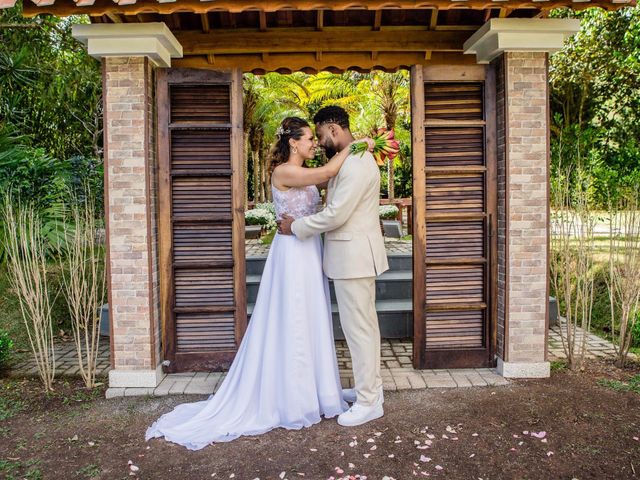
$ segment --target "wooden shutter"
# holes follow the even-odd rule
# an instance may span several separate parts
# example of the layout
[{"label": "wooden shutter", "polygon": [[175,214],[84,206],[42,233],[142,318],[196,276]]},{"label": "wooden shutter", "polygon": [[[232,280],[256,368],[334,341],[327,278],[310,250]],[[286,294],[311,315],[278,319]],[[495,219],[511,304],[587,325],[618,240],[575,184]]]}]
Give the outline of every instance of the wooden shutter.
[{"label": "wooden shutter", "polygon": [[415,317],[414,364],[419,368],[485,367],[493,364],[494,320],[492,295],[495,281],[495,240],[493,236],[496,204],[494,90],[492,79],[483,66],[471,67],[472,74],[463,74],[464,82],[455,77],[460,72],[437,69],[431,73],[427,68],[417,67],[413,69],[414,213],[415,228],[414,243],[414,313]]},{"label": "wooden shutter", "polygon": [[240,72],[201,71],[186,69],[159,70],[157,81],[159,194],[159,239],[162,331],[165,372],[225,370],[230,365],[246,327],[246,312],[242,156],[242,78]]}]

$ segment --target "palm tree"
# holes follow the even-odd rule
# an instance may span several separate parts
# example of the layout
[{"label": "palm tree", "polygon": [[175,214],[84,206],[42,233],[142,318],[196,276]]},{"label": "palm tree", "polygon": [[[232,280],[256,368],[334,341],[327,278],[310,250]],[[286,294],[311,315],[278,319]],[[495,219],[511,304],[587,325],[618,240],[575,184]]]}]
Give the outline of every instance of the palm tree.
[{"label": "palm tree", "polygon": [[[409,78],[406,71],[399,71],[394,73],[374,72],[371,73],[371,92],[373,92],[375,102],[380,110],[386,128],[390,130],[395,128],[399,115],[406,114],[408,107],[408,100]],[[387,161],[388,175],[388,198],[393,199],[395,195],[394,192],[394,161]]]}]

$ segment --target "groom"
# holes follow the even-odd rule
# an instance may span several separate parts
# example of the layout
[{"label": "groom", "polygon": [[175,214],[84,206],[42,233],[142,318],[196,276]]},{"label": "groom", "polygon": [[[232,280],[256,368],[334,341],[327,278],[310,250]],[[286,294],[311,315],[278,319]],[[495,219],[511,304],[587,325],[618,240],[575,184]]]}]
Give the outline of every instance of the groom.
[{"label": "groom", "polygon": [[[324,273],[334,282],[341,324],[351,353],[356,390],[349,389],[342,391],[346,401],[355,402],[350,409],[338,416],[338,424],[345,426],[357,426],[383,416],[383,401],[382,380],[380,374],[380,335],[375,303],[375,277],[389,268],[379,222],[379,204],[380,176],[379,169],[371,153],[367,151],[363,154],[350,155],[345,161],[337,176],[331,179],[328,184],[326,208],[319,213],[295,220],[285,215],[279,224],[279,232],[283,234],[293,234],[301,240],[326,231],[323,264]],[[321,109],[313,118],[319,145],[324,147],[329,157],[349,145],[354,139],[350,131],[348,113],[338,106],[330,106]]]}]

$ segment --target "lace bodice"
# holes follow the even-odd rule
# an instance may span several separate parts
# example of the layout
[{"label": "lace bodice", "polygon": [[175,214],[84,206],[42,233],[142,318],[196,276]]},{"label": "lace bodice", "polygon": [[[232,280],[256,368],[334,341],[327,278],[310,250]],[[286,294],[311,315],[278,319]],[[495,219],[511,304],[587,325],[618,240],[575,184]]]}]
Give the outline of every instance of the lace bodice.
[{"label": "lace bodice", "polygon": [[310,186],[290,188],[289,190],[281,191],[272,186],[273,198],[277,219],[281,218],[283,214],[287,214],[295,219],[316,213],[318,204],[320,197],[318,190],[314,184]]}]

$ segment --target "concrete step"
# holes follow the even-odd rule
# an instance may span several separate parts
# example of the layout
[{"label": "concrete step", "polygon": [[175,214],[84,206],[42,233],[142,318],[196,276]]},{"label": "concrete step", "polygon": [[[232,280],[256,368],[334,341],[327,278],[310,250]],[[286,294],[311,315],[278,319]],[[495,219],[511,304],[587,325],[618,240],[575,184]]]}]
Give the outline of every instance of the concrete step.
[{"label": "concrete step", "polygon": [[[412,272],[405,270],[390,270],[376,278],[376,300],[411,300],[412,296]],[[260,282],[262,276],[254,274],[246,276],[247,293],[247,301],[252,304],[256,300]],[[331,299],[333,303],[336,300],[333,282],[329,280]]]},{"label": "concrete step", "polygon": [[[388,256],[389,265],[391,271],[398,270],[405,270],[412,271],[412,254],[393,254]],[[260,275],[262,272],[266,261],[266,257],[246,257],[246,275]]]},{"label": "concrete step", "polygon": [[[380,300],[376,301],[376,308],[378,315],[378,319],[382,338],[409,338],[413,336],[413,307],[411,299],[394,299]],[[337,304],[332,302],[333,331],[335,339],[344,339],[344,334],[340,324]],[[254,304],[250,303],[248,306],[248,314],[250,319]]]}]

